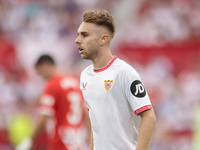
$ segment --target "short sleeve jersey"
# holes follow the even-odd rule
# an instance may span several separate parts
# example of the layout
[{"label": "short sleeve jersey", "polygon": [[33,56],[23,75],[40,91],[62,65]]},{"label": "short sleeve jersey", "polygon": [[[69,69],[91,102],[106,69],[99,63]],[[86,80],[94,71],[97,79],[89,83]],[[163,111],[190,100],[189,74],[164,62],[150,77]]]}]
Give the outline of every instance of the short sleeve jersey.
[{"label": "short sleeve jersey", "polygon": [[84,103],[81,92],[79,88],[79,81],[76,77],[69,75],[64,76],[56,76],[49,80],[43,93],[40,100],[40,114],[50,116],[51,119],[47,122],[47,126],[49,145],[49,150],[79,150],[85,143],[85,129],[83,125],[83,107]]},{"label": "short sleeve jersey", "polygon": [[139,128],[141,120],[141,117],[137,115],[141,112],[152,108],[151,102],[143,84],[138,74],[135,69],[122,60],[116,57],[114,57],[112,61],[105,67],[101,69],[94,69],[92,64],[81,72],[80,89],[82,90],[83,96],[89,110],[89,115],[91,122],[93,132],[94,144],[94,150],[134,150],[137,144]]}]

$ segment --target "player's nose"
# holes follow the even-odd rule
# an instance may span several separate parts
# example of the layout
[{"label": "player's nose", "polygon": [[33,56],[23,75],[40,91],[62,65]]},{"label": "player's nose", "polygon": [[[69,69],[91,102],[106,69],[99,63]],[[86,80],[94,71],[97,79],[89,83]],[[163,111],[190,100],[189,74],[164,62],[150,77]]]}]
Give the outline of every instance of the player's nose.
[{"label": "player's nose", "polygon": [[80,41],[79,35],[75,40],[76,45],[77,44],[78,44],[82,43]]}]

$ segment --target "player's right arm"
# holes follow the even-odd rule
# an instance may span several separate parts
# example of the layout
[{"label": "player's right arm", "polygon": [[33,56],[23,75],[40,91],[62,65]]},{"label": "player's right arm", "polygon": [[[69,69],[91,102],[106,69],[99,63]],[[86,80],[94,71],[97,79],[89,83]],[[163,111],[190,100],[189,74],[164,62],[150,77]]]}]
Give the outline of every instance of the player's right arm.
[{"label": "player's right arm", "polygon": [[34,147],[33,142],[34,141],[35,141],[38,136],[44,131],[46,123],[49,118],[49,116],[43,115],[42,116],[40,120],[36,126],[33,133],[31,137],[28,137],[24,139],[23,140],[20,144],[16,146],[15,150],[28,150]]},{"label": "player's right arm", "polygon": [[37,137],[44,131],[46,124],[46,123],[49,118],[49,116],[45,115],[41,115],[41,116],[40,120],[36,126],[36,127],[34,131],[31,140],[32,138],[32,141],[36,140]]},{"label": "player's right arm", "polygon": [[90,141],[90,150],[93,150],[94,145],[93,140],[93,132],[91,128]]}]

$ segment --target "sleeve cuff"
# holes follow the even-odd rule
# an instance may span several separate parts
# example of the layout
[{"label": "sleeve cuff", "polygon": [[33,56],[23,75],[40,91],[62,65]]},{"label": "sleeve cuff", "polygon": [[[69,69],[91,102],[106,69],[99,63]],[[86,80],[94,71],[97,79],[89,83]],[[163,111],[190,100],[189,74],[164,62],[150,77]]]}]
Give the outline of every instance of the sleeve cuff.
[{"label": "sleeve cuff", "polygon": [[134,112],[137,116],[140,112],[146,111],[145,110],[153,108],[152,107],[152,105],[147,105],[145,106],[144,106],[134,111]]}]

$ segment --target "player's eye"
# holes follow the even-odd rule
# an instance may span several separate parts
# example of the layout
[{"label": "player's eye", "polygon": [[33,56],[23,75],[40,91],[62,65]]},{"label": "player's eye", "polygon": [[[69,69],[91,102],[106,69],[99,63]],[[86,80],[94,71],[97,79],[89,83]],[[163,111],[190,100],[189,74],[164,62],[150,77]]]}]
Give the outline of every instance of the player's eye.
[{"label": "player's eye", "polygon": [[86,34],[81,35],[84,37],[85,37],[89,36]]}]

